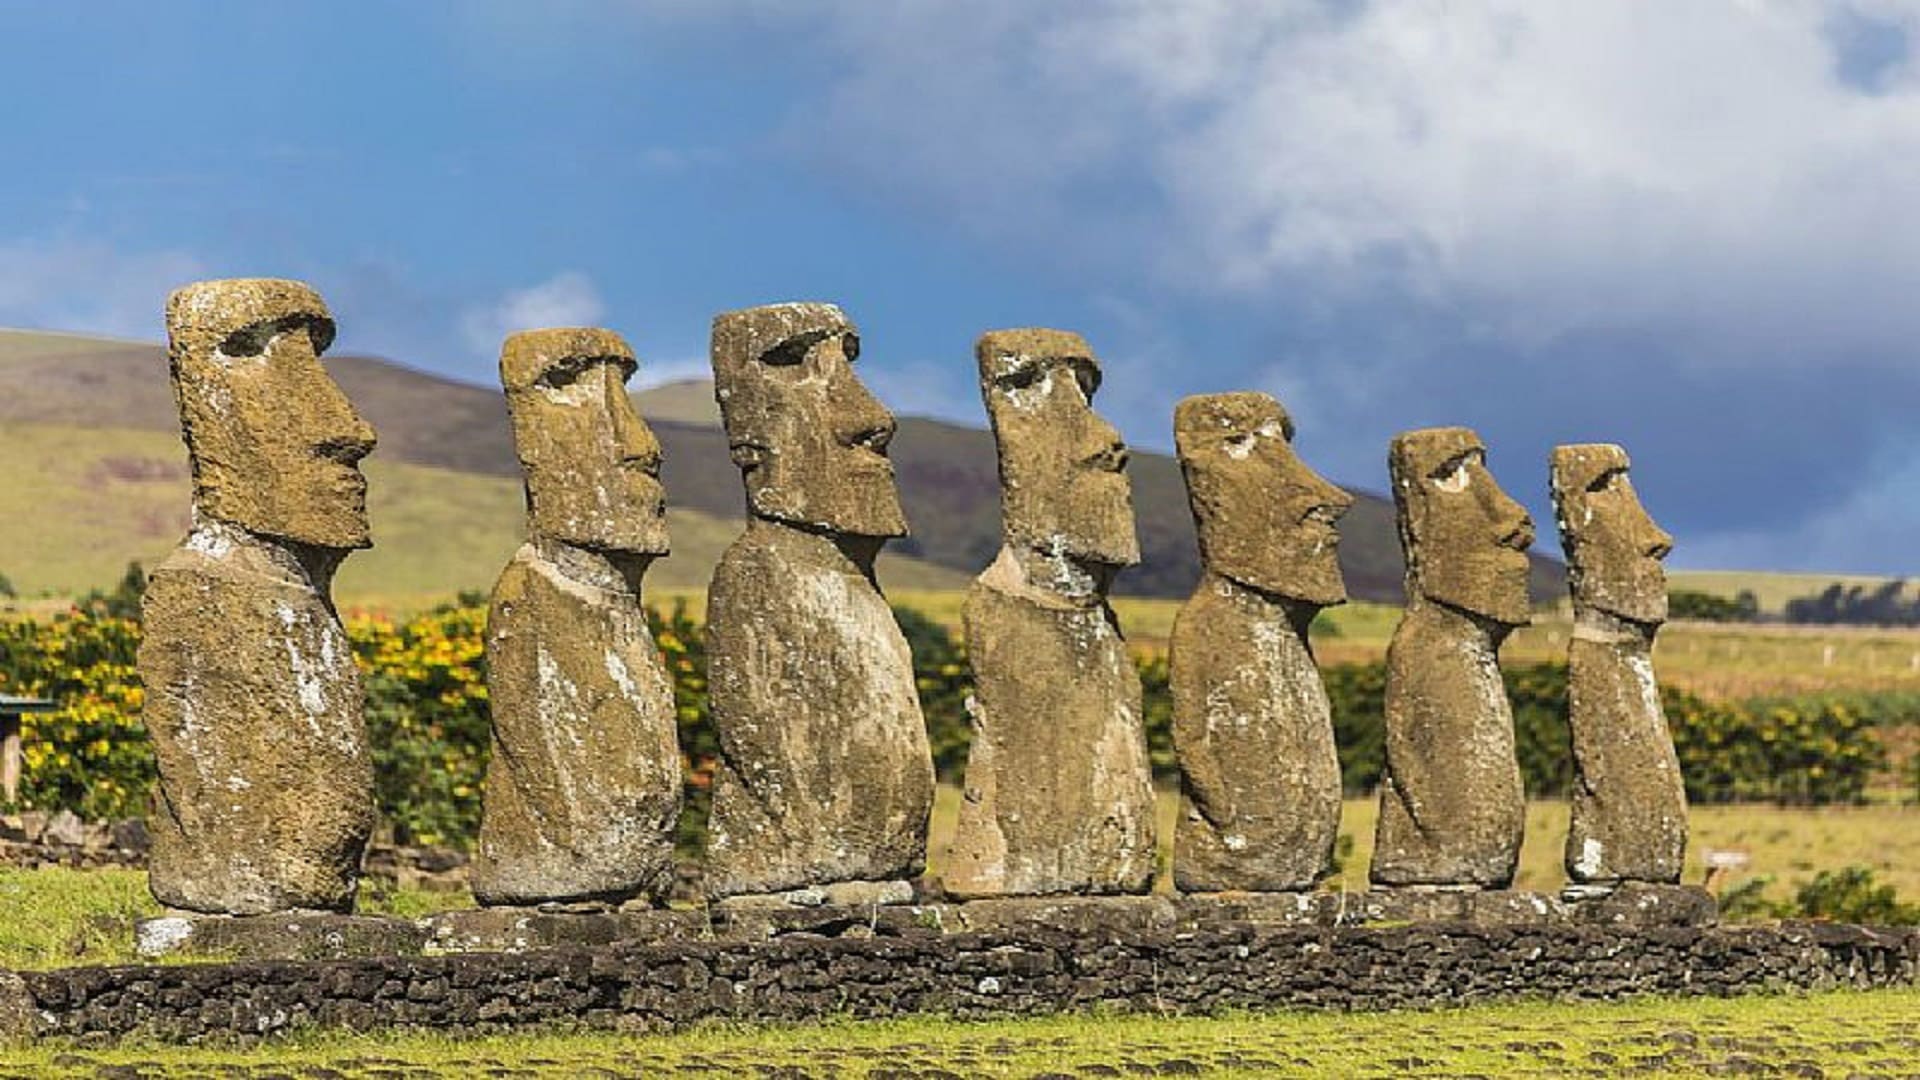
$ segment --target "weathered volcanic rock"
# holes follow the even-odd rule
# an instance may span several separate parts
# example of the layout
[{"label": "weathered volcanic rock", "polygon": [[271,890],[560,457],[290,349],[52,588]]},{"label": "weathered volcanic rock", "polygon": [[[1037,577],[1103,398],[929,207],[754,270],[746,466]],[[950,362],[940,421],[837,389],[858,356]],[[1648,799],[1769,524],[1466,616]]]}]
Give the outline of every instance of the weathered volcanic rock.
[{"label": "weathered volcanic rock", "polygon": [[1175,835],[1174,878],[1183,891],[1276,891],[1308,889],[1330,873],[1341,808],[1341,779],[1328,700],[1307,640],[1307,627],[1321,607],[1344,601],[1334,525],[1353,500],[1307,467],[1291,450],[1292,423],[1278,402],[1266,394],[1240,393],[1188,397],[1176,409],[1175,434],[1206,569],[1201,584],[1176,618],[1170,645],[1174,741],[1182,778],[1181,812]]},{"label": "weathered volcanic rock", "polygon": [[478,901],[490,905],[626,899],[640,894],[662,902],[673,881],[673,837],[680,806],[681,783],[673,685],[647,626],[640,583],[650,561],[668,550],[658,442],[634,412],[624,386],[636,363],[625,342],[609,330],[557,329],[516,333],[503,346],[501,370],[527,486],[531,541],[517,552],[495,585],[486,640],[493,744],[471,885]]},{"label": "weathered volcanic rock", "polygon": [[1376,885],[1505,888],[1513,879],[1524,828],[1525,798],[1515,751],[1512,713],[1497,663],[1497,649],[1514,627],[1529,620],[1526,553],[1534,532],[1526,512],[1500,489],[1484,465],[1485,448],[1476,435],[1464,428],[1414,431],[1395,437],[1389,459],[1408,570],[1408,606],[1389,646],[1385,709],[1386,757],[1371,879]]},{"label": "weathered volcanic rock", "polygon": [[1115,571],[1139,557],[1124,466],[1127,455],[1116,431],[1090,407],[1100,370],[1085,341],[1074,333],[1019,329],[985,334],[977,345],[982,387],[999,449],[1003,490],[1003,549],[969,591],[963,614],[974,681],[973,731],[961,810],[942,884],[958,897],[1145,891],[1151,880],[1155,846],[1154,799],[1144,733],[1140,684],[1106,595]]},{"label": "weathered volcanic rock", "polygon": [[143,603],[144,638],[138,660],[147,695],[143,713],[160,769],[149,885],[162,904],[209,913],[254,914],[294,908],[345,909],[352,904],[360,859],[373,823],[372,774],[363,721],[362,687],[348,643],[328,596],[332,574],[348,548],[368,546],[364,482],[356,463],[373,447],[373,435],[322,369],[318,357],[333,337],[333,322],[318,295],[296,281],[205,282],[176,291],[167,304],[171,368],[195,480],[195,528],[151,576]]},{"label": "weathered volcanic rock", "polygon": [[906,642],[873,576],[873,562],[885,540],[906,531],[885,449],[894,427],[891,415],[860,383],[850,364],[858,354],[858,334],[837,307],[824,304],[783,304],[724,314],[715,320],[712,357],[719,400],[734,458],[742,469],[752,518],[717,566],[707,600],[711,715],[722,748],[709,825],[706,888],[711,897],[777,893],[849,881],[887,881],[914,877],[924,869],[927,828],[934,788],[931,756]]},{"label": "weathered volcanic rock", "polygon": [[1654,637],[1666,617],[1668,597],[1661,560],[1671,551],[1672,538],[1657,527],[1641,505],[1628,477],[1629,460],[1623,449],[1610,445],[1557,446],[1551,460],[1551,484],[1563,545],[1568,554],[1575,620],[1569,655],[1569,706],[1575,774],[1565,866],[1576,884],[1607,885],[1624,881],[1674,883],[1679,880],[1687,837],[1687,806],[1683,780],[1655,680],[1652,659]]}]

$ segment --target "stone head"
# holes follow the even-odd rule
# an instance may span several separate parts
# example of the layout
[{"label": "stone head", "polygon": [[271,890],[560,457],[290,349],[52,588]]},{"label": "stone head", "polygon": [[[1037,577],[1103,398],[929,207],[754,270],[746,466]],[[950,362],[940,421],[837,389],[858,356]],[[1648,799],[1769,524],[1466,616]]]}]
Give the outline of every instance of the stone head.
[{"label": "stone head", "polygon": [[524,471],[530,534],[596,550],[658,556],[669,550],[665,498],[659,475],[662,455],[658,441],[633,408],[625,383],[637,367],[633,352],[616,332],[596,328],[555,328],[510,334],[502,346],[500,373],[511,416],[517,453]]},{"label": "stone head", "polygon": [[170,369],[193,472],[195,515],[228,523],[261,535],[318,547],[348,549],[370,547],[365,480],[357,465],[375,446],[375,436],[318,360],[334,338],[335,324],[321,297],[303,282],[269,279],[203,281],[172,292],[166,306]]},{"label": "stone head", "polygon": [[1402,433],[1391,442],[1389,465],[1408,577],[1409,600],[1416,595],[1507,625],[1525,625],[1530,619],[1528,549],[1534,540],[1533,522],[1523,507],[1500,489],[1485,464],[1485,446],[1474,431],[1463,428],[1432,428]]},{"label": "stone head", "polygon": [[837,306],[824,303],[787,303],[722,313],[713,322],[711,359],[717,396],[733,459],[743,472],[750,511],[757,516],[837,534],[870,537],[906,536],[907,528],[887,450],[896,426],[892,415],[863,385],[852,368],[859,354],[858,330]]},{"label": "stone head", "polygon": [[1261,591],[1323,606],[1344,602],[1346,594],[1337,556],[1337,523],[1352,505],[1352,497],[1308,467],[1292,450],[1293,422],[1279,402],[1265,393],[1244,392],[1192,396],[1181,401],[1175,409],[1175,441],[1197,530],[1203,563],[1212,571]]},{"label": "stone head", "polygon": [[1570,585],[1576,605],[1595,608],[1622,619],[1651,624],[1664,622],[1668,613],[1668,594],[1662,560],[1672,551],[1672,537],[1657,526],[1641,504],[1629,478],[1630,461],[1624,449],[1611,443],[1555,446],[1550,458],[1550,486],[1563,547],[1568,560]]},{"label": "stone head", "polygon": [[1003,533],[1007,543],[1109,566],[1132,566],[1140,557],[1125,467],[1129,456],[1118,431],[1091,408],[1101,378],[1099,364],[1080,334],[1050,329],[1017,329],[988,332],[975,345],[982,390],[997,445],[1002,492]]}]

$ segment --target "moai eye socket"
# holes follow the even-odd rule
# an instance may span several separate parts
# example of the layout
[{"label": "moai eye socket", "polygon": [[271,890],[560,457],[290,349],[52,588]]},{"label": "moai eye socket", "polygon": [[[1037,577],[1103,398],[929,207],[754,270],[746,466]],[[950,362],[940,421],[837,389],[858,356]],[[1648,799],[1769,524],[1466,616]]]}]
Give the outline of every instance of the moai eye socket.
[{"label": "moai eye socket", "polygon": [[1479,451],[1471,451],[1452,458],[1429,475],[1442,492],[1457,493],[1467,489],[1471,482],[1471,466],[1478,462],[1480,456]]},{"label": "moai eye socket", "polygon": [[1001,388],[1011,390],[1023,390],[1031,388],[1039,382],[1040,372],[1038,365],[1028,363],[1018,365],[999,377],[996,382]]},{"label": "moai eye socket", "polygon": [[542,372],[536,380],[536,384],[542,387],[552,389],[562,389],[576,383],[585,371],[585,365],[576,361],[563,361],[554,364]]},{"label": "moai eye socket", "polygon": [[1096,393],[1101,383],[1101,371],[1091,363],[1077,359],[1072,365],[1075,376],[1083,395],[1090,400]]},{"label": "moai eye socket", "polygon": [[1625,475],[1625,470],[1616,468],[1605,471],[1591,481],[1585,489],[1590,493],[1599,493],[1616,486],[1619,479]]},{"label": "moai eye socket", "polygon": [[860,340],[858,334],[851,332],[845,332],[841,337],[843,355],[847,362],[851,363],[857,360],[860,353]]}]

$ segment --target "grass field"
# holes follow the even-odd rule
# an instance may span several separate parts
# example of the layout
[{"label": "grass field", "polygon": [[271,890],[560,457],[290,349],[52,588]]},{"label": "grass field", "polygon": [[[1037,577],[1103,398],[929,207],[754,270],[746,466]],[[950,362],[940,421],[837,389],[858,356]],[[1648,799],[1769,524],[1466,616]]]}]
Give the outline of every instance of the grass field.
[{"label": "grass field", "polygon": [[[1773,879],[1765,895],[1778,901],[1820,871],[1865,865],[1908,902],[1920,901],[1920,807],[1880,806],[1797,809],[1747,806],[1708,806],[1693,809],[1685,881],[1703,880],[1705,851],[1740,851],[1750,859],[1746,870],[1728,879],[1731,887],[1756,876]],[[135,962],[130,942],[132,920],[161,913],[147,893],[143,871],[0,870],[0,968],[34,969],[69,965]],[[1566,882],[1561,862],[1569,809],[1563,801],[1532,802],[1516,888],[1554,893]],[[1378,805],[1373,799],[1351,799],[1344,804],[1341,828],[1344,854],[1341,871],[1327,887],[1364,891]],[[465,893],[402,891],[387,896],[371,882],[360,898],[362,912],[411,917],[473,903]],[[937,876],[958,809],[958,789],[946,785],[939,790],[930,831],[930,873]],[[1161,889],[1171,888],[1168,874],[1177,799],[1172,791],[1160,792]]]},{"label": "grass field", "polygon": [[1734,600],[1742,590],[1752,592],[1763,614],[1780,614],[1789,600],[1816,595],[1835,583],[1848,587],[1859,586],[1871,590],[1894,579],[1863,575],[1733,571],[1703,571],[1669,570],[1669,586],[1674,589],[1698,591]]},{"label": "grass field", "polygon": [[[0,445],[5,445],[9,467],[0,474],[0,518],[17,524],[9,528],[1,568],[29,606],[38,594],[73,595],[116,582],[130,559],[152,566],[178,543],[188,526],[188,472],[184,449],[176,436],[152,431],[0,423]],[[365,463],[375,547],[345,561],[335,583],[335,598],[345,607],[381,608],[401,614],[445,602],[464,590],[487,591],[523,535],[524,500],[518,480],[426,466],[391,463],[375,457]],[[692,511],[674,510],[671,522],[673,554],[650,569],[648,584],[662,590],[704,589],[720,554],[739,532],[741,525]],[[950,590],[965,587],[965,575],[913,559],[883,555],[880,571],[888,584],[905,589]]]},{"label": "grass field", "polygon": [[308,1033],[251,1047],[124,1045],[103,1049],[40,1044],[5,1053],[0,1077],[96,1077],[158,1074],[233,1077],[331,1077],[343,1080],[438,1077],[641,1077],[694,1073],[791,1077],[1104,1077],[1162,1075],[1343,1077],[1612,1076],[1627,1073],[1679,1077],[1776,1072],[1797,1076],[1910,1075],[1920,1041],[1920,990],[1723,999],[1657,999],[1598,1004],[1526,1003],[1447,1010],[1349,1014],[1286,1012],[1199,1017],[1095,1015],[983,1022],[922,1018],[858,1023],[831,1018],[801,1027],[706,1027],[665,1035],[537,1034],[459,1039],[432,1035]]}]

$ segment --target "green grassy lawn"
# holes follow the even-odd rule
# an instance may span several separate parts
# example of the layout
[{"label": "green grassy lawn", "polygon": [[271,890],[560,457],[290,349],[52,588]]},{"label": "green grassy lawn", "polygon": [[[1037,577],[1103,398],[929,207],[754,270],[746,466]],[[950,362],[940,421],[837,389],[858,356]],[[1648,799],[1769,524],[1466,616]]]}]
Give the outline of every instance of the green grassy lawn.
[{"label": "green grassy lawn", "polygon": [[435,1035],[308,1033],[249,1047],[124,1045],[104,1049],[45,1043],[5,1053],[0,1077],[172,1076],[393,1078],[490,1076],[635,1077],[685,1073],[803,1077],[1110,1077],[1142,1075],[1355,1077],[1440,1076],[1612,1076],[1627,1073],[1680,1077],[1783,1071],[1800,1077],[1910,1074],[1920,1042],[1920,991],[1903,991],[1577,1004],[1539,1002],[1437,1011],[1357,1014],[1283,1012],[1195,1017],[1096,1015],[984,1022],[923,1018],[857,1023],[830,1018],[804,1026],[755,1027],[713,1026],[664,1035],[528,1034],[461,1039]]},{"label": "green grassy lawn", "polygon": [[[1920,808],[1892,805],[1808,809],[1761,806],[1706,806],[1693,809],[1685,881],[1698,882],[1704,878],[1703,854],[1709,850],[1739,851],[1750,859],[1747,869],[1729,879],[1729,887],[1760,875],[1773,880],[1764,895],[1781,901],[1820,871],[1864,865],[1908,903],[1920,901]],[[0,968],[28,969],[137,962],[132,946],[132,921],[161,913],[147,892],[143,870],[0,870]],[[1516,888],[1555,893],[1565,884],[1562,858],[1569,808],[1562,800],[1531,803]],[[1328,887],[1364,891],[1378,805],[1373,799],[1351,799],[1344,804],[1341,832],[1347,839],[1341,869]],[[371,879],[363,887],[359,908],[363,912],[413,917],[473,904],[466,892],[389,891]],[[938,793],[930,833],[930,870],[937,876],[958,810],[958,789],[944,785]],[[1176,795],[1162,790],[1159,805],[1162,874],[1158,886],[1168,890]]]}]

